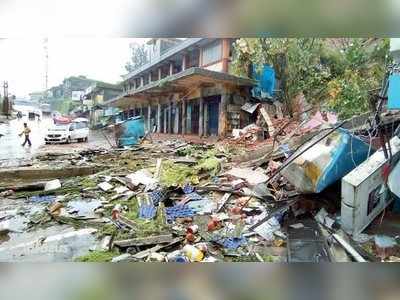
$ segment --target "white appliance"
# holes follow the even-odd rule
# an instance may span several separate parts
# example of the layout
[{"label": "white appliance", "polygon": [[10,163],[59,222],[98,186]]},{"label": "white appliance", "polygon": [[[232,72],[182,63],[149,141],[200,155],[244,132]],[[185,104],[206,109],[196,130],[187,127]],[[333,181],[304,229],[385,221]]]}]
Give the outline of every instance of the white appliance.
[{"label": "white appliance", "polygon": [[400,162],[398,162],[394,167],[391,172],[388,178],[388,185],[391,192],[396,195],[396,197],[400,198]]},{"label": "white appliance", "polygon": [[391,54],[395,61],[396,62],[400,63],[400,38],[391,38],[390,41],[390,50]]},{"label": "white appliance", "polygon": [[[342,178],[342,183],[341,218],[342,228],[348,233],[354,236],[360,233],[389,205],[393,198],[389,196],[388,189],[384,183],[382,173],[384,165],[387,161],[384,156],[383,150],[379,149],[359,166]],[[395,136],[390,141],[394,161],[400,157],[400,141],[399,137]]]}]

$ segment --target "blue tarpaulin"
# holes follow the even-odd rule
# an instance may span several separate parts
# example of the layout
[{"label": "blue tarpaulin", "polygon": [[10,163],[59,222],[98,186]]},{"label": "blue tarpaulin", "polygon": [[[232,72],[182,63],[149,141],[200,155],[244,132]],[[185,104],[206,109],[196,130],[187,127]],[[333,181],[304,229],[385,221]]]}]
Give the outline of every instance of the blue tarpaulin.
[{"label": "blue tarpaulin", "polygon": [[119,146],[129,146],[137,144],[140,138],[144,137],[145,133],[144,128],[144,121],[143,117],[139,116],[135,117],[123,122],[123,123],[119,125],[121,126],[120,135],[117,137]]},{"label": "blue tarpaulin", "polygon": [[391,109],[400,109],[400,74],[392,74],[394,75],[390,75],[389,79],[388,98],[388,108]]},{"label": "blue tarpaulin", "polygon": [[264,64],[263,67],[261,71],[257,71],[255,67],[253,67],[253,78],[259,83],[252,90],[252,96],[259,99],[270,99],[274,96],[275,80],[275,71],[270,65]]}]

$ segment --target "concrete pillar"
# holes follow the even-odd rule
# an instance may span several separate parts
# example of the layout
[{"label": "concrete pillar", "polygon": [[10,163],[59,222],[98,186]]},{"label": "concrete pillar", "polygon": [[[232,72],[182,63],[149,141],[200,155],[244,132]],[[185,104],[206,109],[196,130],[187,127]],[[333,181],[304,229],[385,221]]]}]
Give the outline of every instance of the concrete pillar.
[{"label": "concrete pillar", "polygon": [[182,107],[181,105],[182,109],[181,111],[182,115],[182,125],[181,123],[182,129],[182,134],[185,135],[186,133],[187,118],[186,103],[186,99],[183,99],[182,102]]},{"label": "concrete pillar", "polygon": [[147,115],[148,117],[147,124],[148,130],[151,134],[153,127],[153,125],[151,121],[151,106],[149,102],[148,106],[147,110],[148,109]]},{"label": "concrete pillar", "polygon": [[199,128],[198,133],[200,137],[202,137],[204,133],[204,99],[202,95],[199,100]]},{"label": "concrete pillar", "polygon": [[163,133],[167,133],[167,123],[168,111],[167,113],[168,107],[165,107],[163,111],[164,115],[164,120]]},{"label": "concrete pillar", "polygon": [[158,69],[158,80],[161,80],[162,78],[162,70],[160,66]]},{"label": "concrete pillar", "polygon": [[157,107],[157,133],[160,133],[161,131],[161,106],[160,102],[158,102]]},{"label": "concrete pillar", "polygon": [[202,67],[203,63],[203,52],[201,47],[199,50],[199,67]]},{"label": "concrete pillar", "polygon": [[169,74],[170,76],[173,75],[173,68],[174,66],[172,62],[170,62],[169,69]]},{"label": "concrete pillar", "polygon": [[169,102],[168,107],[168,133],[171,134],[172,132],[172,127],[173,123],[172,118],[172,102]]},{"label": "concrete pillar", "polygon": [[136,117],[137,116],[136,107],[137,109],[136,105],[134,105],[132,106],[133,112],[133,117]]},{"label": "concrete pillar", "polygon": [[227,125],[227,108],[230,95],[225,90],[221,96],[220,106],[219,113],[219,118],[218,135],[220,136],[224,136],[226,135]]},{"label": "concrete pillar", "polygon": [[177,102],[175,102],[174,105],[175,112],[174,127],[174,134],[178,134],[179,132],[179,122],[180,110],[179,106]]},{"label": "concrete pillar", "polygon": [[188,134],[192,134],[192,129],[193,131],[192,124],[192,114],[193,102],[187,102],[186,105],[186,116],[187,120],[186,125],[186,133]]},{"label": "concrete pillar", "polygon": [[208,121],[209,117],[208,114],[208,106],[206,101],[205,100],[204,107],[204,136],[207,136],[208,134]]},{"label": "concrete pillar", "polygon": [[182,60],[182,71],[186,70],[187,66],[187,56],[188,55],[184,54]]}]

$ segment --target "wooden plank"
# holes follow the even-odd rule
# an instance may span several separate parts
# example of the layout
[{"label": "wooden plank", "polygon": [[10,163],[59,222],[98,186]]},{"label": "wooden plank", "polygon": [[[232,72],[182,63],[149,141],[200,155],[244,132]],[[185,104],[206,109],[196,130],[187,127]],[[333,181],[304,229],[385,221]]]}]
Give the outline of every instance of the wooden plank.
[{"label": "wooden plank", "polygon": [[149,249],[144,250],[133,255],[132,256],[131,258],[136,259],[143,259],[145,258],[152,253],[157,252],[163,249],[173,245],[180,242],[184,240],[184,238],[180,237],[178,237],[174,239],[169,243],[167,244],[157,245]]},{"label": "wooden plank", "polygon": [[241,105],[228,104],[227,109],[228,112],[240,112],[241,110]]},{"label": "wooden plank", "polygon": [[114,244],[115,245],[123,248],[137,246],[144,246],[158,244],[168,243],[172,242],[173,238],[171,233],[166,235],[153,236],[142,238],[138,238],[123,240],[115,241]]},{"label": "wooden plank", "polygon": [[264,106],[263,105],[260,109],[260,111],[262,115],[268,126],[268,129],[270,136],[273,136],[275,131],[274,127],[270,118]]},{"label": "wooden plank", "polygon": [[218,214],[221,211],[224,206],[231,196],[233,194],[229,193],[225,193],[221,199],[220,202],[219,206],[217,210]]}]

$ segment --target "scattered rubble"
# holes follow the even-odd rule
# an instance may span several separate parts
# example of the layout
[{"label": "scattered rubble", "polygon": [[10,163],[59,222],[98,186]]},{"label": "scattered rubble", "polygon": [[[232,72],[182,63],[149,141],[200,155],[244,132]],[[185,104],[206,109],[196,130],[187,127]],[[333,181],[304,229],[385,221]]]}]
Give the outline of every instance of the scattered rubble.
[{"label": "scattered rubble", "polygon": [[[234,158],[243,153],[237,142],[255,138],[257,125],[237,131],[233,139],[215,144],[192,144],[182,140],[145,142],[123,149],[97,149],[62,155],[47,155],[36,158],[43,164],[68,160],[69,166],[98,168],[94,174],[52,178],[37,182],[24,182],[5,184],[0,195],[0,261],[107,261],[111,262],[132,261],[177,262],[266,261],[314,262],[333,261],[395,261],[399,258],[398,237],[379,234],[355,234],[341,230],[340,206],[341,192],[334,184],[368,157],[368,145],[363,157],[346,157],[356,162],[339,170],[334,168],[330,174],[323,163],[317,167],[312,157],[328,154],[322,162],[339,166],[340,162],[330,160],[339,152],[345,156],[354,149],[356,136],[349,131],[345,133],[339,126],[326,124],[337,122],[333,115],[326,122],[320,113],[310,121],[300,124],[293,120],[294,127],[289,126],[290,120],[272,118],[266,121],[269,132],[269,152],[261,151],[262,158],[247,157],[239,162]],[[295,135],[307,134],[309,139],[295,141],[291,138]],[[311,182],[306,186],[304,177]],[[305,186],[314,188],[301,189]],[[286,138],[292,139],[290,144]]]}]

